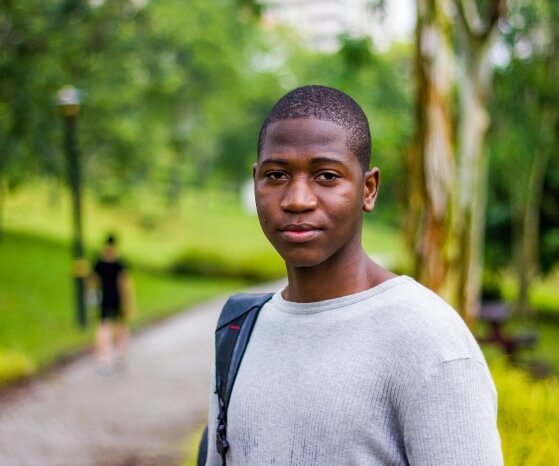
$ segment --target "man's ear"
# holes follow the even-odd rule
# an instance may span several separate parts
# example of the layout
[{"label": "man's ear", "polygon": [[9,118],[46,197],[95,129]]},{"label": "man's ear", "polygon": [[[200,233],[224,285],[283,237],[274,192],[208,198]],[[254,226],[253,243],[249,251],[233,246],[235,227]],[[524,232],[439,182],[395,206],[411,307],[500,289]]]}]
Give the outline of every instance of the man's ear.
[{"label": "man's ear", "polygon": [[368,212],[372,211],[374,209],[375,203],[379,188],[380,174],[379,168],[375,167],[366,172],[364,176],[364,187],[363,208],[362,206],[363,211]]},{"label": "man's ear", "polygon": [[252,166],[252,175],[254,181],[256,174],[257,163],[254,163]]}]

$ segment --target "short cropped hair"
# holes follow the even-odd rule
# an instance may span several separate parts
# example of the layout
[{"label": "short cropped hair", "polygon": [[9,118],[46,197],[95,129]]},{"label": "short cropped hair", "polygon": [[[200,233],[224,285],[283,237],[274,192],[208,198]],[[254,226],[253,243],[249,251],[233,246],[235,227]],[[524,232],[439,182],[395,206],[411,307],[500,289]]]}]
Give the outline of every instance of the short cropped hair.
[{"label": "short cropped hair", "polygon": [[259,157],[263,147],[268,126],[278,121],[292,119],[316,119],[335,123],[343,127],[346,131],[347,136],[346,143],[349,150],[356,156],[364,171],[368,170],[371,156],[371,139],[368,121],[364,112],[354,99],[348,95],[334,88],[318,85],[310,85],[297,88],[284,95],[274,106],[264,120],[259,133],[257,153]]}]

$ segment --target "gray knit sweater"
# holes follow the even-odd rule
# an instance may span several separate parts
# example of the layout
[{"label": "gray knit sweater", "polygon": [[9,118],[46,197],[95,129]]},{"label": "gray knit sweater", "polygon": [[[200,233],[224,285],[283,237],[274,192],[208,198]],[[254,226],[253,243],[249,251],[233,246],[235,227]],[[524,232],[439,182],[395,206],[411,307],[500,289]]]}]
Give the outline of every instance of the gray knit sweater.
[{"label": "gray knit sweater", "polygon": [[[496,392],[484,358],[476,342],[456,312],[435,294],[407,277],[396,277],[364,292],[315,303],[295,303],[284,300],[279,292],[263,308],[256,324],[236,380],[228,412],[228,439],[231,446],[227,456],[227,466],[316,466],[414,465],[435,466],[468,465],[490,466],[503,464],[496,422]],[[207,466],[222,465],[215,447],[216,396],[212,394],[209,419],[209,448]]]}]

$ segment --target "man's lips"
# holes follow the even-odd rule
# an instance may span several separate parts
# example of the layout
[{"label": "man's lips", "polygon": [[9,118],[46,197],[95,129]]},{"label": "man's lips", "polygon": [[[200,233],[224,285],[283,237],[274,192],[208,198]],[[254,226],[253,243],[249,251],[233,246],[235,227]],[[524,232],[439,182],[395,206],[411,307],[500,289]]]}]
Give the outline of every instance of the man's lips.
[{"label": "man's lips", "polygon": [[283,227],[279,229],[281,236],[288,241],[297,243],[309,241],[315,238],[320,234],[322,230],[320,228],[310,224],[290,224]]}]

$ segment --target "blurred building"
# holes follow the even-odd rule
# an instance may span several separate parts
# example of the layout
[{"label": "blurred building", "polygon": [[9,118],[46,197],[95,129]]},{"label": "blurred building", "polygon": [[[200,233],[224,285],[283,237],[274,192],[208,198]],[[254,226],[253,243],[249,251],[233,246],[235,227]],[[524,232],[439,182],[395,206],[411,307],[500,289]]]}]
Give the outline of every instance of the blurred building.
[{"label": "blurred building", "polygon": [[267,25],[281,24],[293,27],[301,36],[310,48],[320,51],[329,52],[335,51],[339,46],[339,37],[344,34],[355,37],[370,37],[378,48],[384,48],[394,40],[406,40],[411,33],[415,19],[415,11],[411,0],[387,0],[384,14],[369,0],[262,0],[261,3],[264,8],[264,20]]}]

